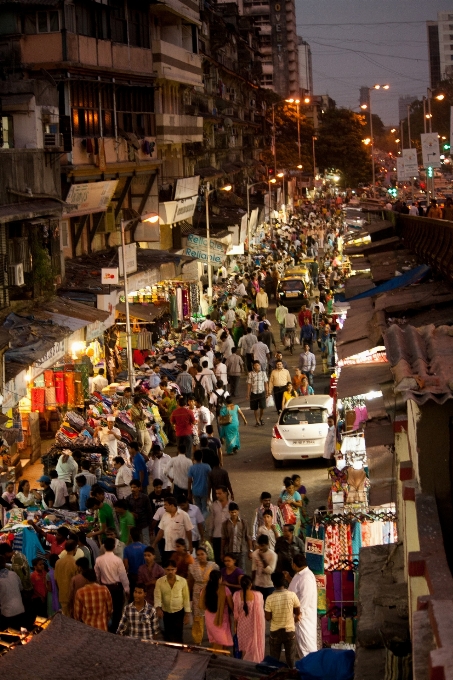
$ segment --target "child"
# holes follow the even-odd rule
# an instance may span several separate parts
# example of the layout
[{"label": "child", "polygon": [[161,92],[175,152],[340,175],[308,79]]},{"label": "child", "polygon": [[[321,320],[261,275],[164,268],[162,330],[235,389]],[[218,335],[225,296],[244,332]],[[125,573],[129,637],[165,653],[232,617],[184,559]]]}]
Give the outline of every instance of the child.
[{"label": "child", "polygon": [[271,550],[275,549],[276,540],[280,535],[278,527],[274,523],[272,510],[268,509],[263,511],[263,515],[264,525],[260,526],[257,532],[257,536],[264,535],[268,537],[269,543],[269,547]]},{"label": "child", "polygon": [[50,618],[61,608],[58,598],[58,588],[55,579],[54,570],[59,558],[59,554],[51,554],[48,560],[49,566],[49,570],[46,576],[47,594],[47,617]]},{"label": "child", "polygon": [[76,482],[79,500],[79,511],[86,511],[86,501],[90,496],[91,490],[91,486],[87,484],[85,475],[80,474],[76,478]]},{"label": "child", "polygon": [[32,601],[34,617],[39,616],[47,618],[47,588],[45,563],[44,559],[38,557],[33,559],[32,564],[34,569],[30,576],[33,587]]}]

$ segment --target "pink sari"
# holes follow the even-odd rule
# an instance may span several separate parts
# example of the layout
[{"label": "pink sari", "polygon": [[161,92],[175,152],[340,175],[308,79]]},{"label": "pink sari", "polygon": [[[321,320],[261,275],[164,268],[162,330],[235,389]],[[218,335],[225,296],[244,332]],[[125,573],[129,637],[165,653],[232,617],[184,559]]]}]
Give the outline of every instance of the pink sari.
[{"label": "pink sari", "polygon": [[239,649],[242,653],[242,659],[248,661],[259,663],[264,659],[265,647],[265,620],[263,595],[257,591],[252,591],[255,600],[247,602],[249,611],[247,616],[243,608],[243,601],[241,597],[242,591],[238,591],[233,594],[234,614],[234,619],[237,623],[237,632]]}]

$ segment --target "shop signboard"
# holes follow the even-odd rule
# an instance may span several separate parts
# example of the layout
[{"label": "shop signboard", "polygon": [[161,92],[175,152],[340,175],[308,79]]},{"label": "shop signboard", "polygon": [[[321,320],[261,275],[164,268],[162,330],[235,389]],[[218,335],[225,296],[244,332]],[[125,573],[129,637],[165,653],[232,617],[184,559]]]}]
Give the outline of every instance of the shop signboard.
[{"label": "shop signboard", "polygon": [[173,224],[183,220],[192,219],[198,199],[198,195],[190,197],[175,201],[171,201],[159,204],[159,216],[161,219],[163,224]]},{"label": "shop signboard", "polygon": [[119,180],[84,183],[71,185],[66,201],[68,206],[65,212],[71,216],[75,216],[105,211],[109,205],[116,189]]},{"label": "shop signboard", "polygon": [[441,165],[440,159],[439,136],[437,132],[427,133],[421,134],[422,155],[423,161],[423,165],[425,168],[432,167],[440,167]]},{"label": "shop signboard", "polygon": [[115,311],[113,311],[107,319],[102,321],[101,320],[97,320],[86,327],[86,334],[85,339],[87,343],[90,342],[103,335],[104,331],[111,327],[115,322]]},{"label": "shop signboard", "polygon": [[118,268],[101,268],[101,284],[118,284],[119,281]]},{"label": "shop signboard", "polygon": [[[207,238],[193,234],[188,234],[186,249],[184,254],[204,262],[208,263],[207,243]],[[215,265],[221,265],[225,262],[226,256],[227,245],[213,239],[210,239],[210,264]]]},{"label": "shop signboard", "polygon": [[[137,270],[137,248],[135,242],[125,246],[126,273],[127,275],[135,273]],[[120,277],[123,277],[123,255],[122,246],[118,247],[119,267],[119,273]]]},{"label": "shop signboard", "polygon": [[55,343],[51,349],[41,358],[33,363],[29,370],[30,381],[43,373],[43,371],[51,367],[64,357],[66,351],[65,348],[65,341],[62,340]]},{"label": "shop signboard", "polygon": [[200,178],[199,176],[191,176],[193,177],[182,178],[178,179],[176,183],[175,193],[174,200],[196,197],[198,194]]},{"label": "shop signboard", "polygon": [[402,157],[404,161],[405,179],[408,179],[418,177],[419,173],[417,154],[417,149],[403,149],[402,153]]}]

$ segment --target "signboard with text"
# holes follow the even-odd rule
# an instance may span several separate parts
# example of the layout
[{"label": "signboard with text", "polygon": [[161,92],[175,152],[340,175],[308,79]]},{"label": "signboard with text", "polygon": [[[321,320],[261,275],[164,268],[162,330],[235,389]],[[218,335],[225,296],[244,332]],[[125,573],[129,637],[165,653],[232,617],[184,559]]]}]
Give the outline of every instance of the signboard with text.
[{"label": "signboard with text", "polygon": [[[207,238],[192,234],[188,234],[185,255],[192,257],[208,264],[207,242]],[[209,262],[213,265],[222,265],[226,258],[226,254],[227,246],[219,241],[210,238],[210,255]]]},{"label": "signboard with text", "polygon": [[98,212],[106,211],[110,203],[118,184],[118,180],[73,184],[70,189],[66,199],[68,205],[67,214],[74,216]]},{"label": "signboard with text", "polygon": [[430,167],[440,167],[441,165],[440,158],[439,137],[437,132],[427,133],[421,134],[422,155],[423,161],[423,165],[425,168]]},{"label": "signboard with text", "polygon": [[198,196],[194,196],[190,198],[185,198],[175,201],[171,201],[159,204],[159,216],[161,219],[163,224],[173,224],[183,220],[186,220],[192,218],[197,204]]},{"label": "signboard with text", "polygon": [[[125,246],[126,273],[127,274],[131,274],[137,272],[137,253],[136,244],[135,242]],[[123,259],[122,246],[118,247],[119,267],[119,273],[120,277],[123,277]]]},{"label": "signboard with text", "polygon": [[402,154],[402,158],[404,162],[405,175],[405,179],[408,179],[418,177],[419,173],[417,154],[417,149],[403,149]]}]

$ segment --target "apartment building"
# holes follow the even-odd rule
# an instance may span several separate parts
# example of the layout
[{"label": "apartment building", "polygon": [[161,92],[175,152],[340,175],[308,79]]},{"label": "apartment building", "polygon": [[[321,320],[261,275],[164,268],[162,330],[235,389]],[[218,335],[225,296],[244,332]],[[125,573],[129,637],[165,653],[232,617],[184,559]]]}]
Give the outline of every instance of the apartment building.
[{"label": "apartment building", "polygon": [[312,55],[310,45],[300,36],[298,36],[298,48],[299,70],[299,81],[301,93],[302,94],[313,96],[313,83],[312,60]]},{"label": "apartment building", "polygon": [[429,56],[430,84],[431,88],[437,87],[440,81],[446,78],[453,76],[453,13],[449,12],[439,12],[437,16],[437,21],[427,21],[427,27],[428,49]]}]

